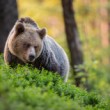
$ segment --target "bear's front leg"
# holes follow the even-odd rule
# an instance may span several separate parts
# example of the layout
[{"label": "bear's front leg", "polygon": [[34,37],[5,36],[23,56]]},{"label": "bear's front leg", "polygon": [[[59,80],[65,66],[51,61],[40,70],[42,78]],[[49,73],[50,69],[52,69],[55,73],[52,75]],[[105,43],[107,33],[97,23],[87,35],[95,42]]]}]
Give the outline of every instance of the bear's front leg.
[{"label": "bear's front leg", "polygon": [[49,59],[48,58],[47,70],[51,70],[50,71],[59,73],[61,76],[60,67],[60,66],[57,61],[54,55],[52,53]]}]

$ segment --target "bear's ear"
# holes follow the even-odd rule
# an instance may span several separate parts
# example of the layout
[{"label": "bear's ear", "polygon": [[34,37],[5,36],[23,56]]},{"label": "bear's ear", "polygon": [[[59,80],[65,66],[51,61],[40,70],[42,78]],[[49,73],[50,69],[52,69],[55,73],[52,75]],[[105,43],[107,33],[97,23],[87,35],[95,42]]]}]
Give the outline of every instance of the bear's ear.
[{"label": "bear's ear", "polygon": [[46,28],[41,28],[43,29],[37,29],[38,34],[39,34],[41,39],[43,39],[45,37],[46,33]]},{"label": "bear's ear", "polygon": [[16,24],[15,31],[16,35],[18,35],[22,33],[22,31],[23,33],[25,29],[23,24],[19,22]]}]

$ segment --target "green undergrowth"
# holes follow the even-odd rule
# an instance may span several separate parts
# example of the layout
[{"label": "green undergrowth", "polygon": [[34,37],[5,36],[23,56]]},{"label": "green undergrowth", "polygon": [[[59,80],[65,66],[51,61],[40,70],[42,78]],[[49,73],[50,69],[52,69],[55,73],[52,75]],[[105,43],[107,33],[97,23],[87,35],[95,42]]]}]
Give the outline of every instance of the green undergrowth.
[{"label": "green undergrowth", "polygon": [[40,71],[31,67],[27,66],[22,66],[18,65],[17,68],[9,68],[11,67],[5,65],[2,59],[4,58],[0,58],[0,110],[109,110],[110,105],[109,107],[107,100],[103,99],[105,98],[94,92],[90,93],[89,93],[84,90],[78,88],[68,83],[64,83],[61,77],[58,75],[54,73],[49,72],[45,70]]}]

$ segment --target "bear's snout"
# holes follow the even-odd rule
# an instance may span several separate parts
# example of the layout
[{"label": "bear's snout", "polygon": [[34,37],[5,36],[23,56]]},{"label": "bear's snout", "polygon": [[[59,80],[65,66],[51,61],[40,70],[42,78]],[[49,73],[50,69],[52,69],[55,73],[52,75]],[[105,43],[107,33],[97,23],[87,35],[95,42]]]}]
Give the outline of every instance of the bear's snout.
[{"label": "bear's snout", "polygon": [[28,58],[27,56],[27,60],[30,62],[33,62],[35,60],[36,56],[35,48],[32,46],[30,47],[29,48],[27,54]]},{"label": "bear's snout", "polygon": [[35,55],[31,54],[29,56],[29,60],[30,62],[34,61],[35,57]]}]

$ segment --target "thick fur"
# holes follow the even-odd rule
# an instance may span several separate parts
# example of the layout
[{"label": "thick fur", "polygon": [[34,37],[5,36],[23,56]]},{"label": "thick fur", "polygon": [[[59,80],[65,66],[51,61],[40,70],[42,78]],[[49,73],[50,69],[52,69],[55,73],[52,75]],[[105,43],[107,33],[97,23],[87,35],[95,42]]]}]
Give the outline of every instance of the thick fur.
[{"label": "thick fur", "polygon": [[[63,49],[64,48],[62,48],[57,44],[59,43],[56,43],[54,39],[53,39],[47,35],[46,34],[44,38],[42,38],[42,49],[40,55],[36,58],[34,62],[31,62],[32,65],[37,68],[40,69],[44,68],[45,69],[50,71],[57,72],[62,76],[65,76],[65,81],[67,81],[69,70],[69,62],[66,54]],[[20,64],[24,64],[28,62],[25,62],[19,58],[16,54],[12,54],[16,52],[11,52],[10,45],[12,44],[8,44],[10,39],[11,39],[13,33],[14,33],[16,26],[14,26],[14,27],[10,33],[5,46],[4,53],[4,57],[5,63],[11,65],[12,67],[13,63],[15,65]],[[39,29],[39,27],[37,25],[32,19],[28,18],[22,18],[16,22],[20,22],[23,23],[24,27],[27,27],[31,29]],[[13,39],[16,39],[16,37],[14,36],[15,38]],[[15,49],[16,51],[16,47],[14,47]],[[20,31],[22,31],[21,29]],[[29,40],[28,42],[30,42]],[[13,49],[12,51],[14,51]],[[13,42],[14,44],[14,41]]]}]

